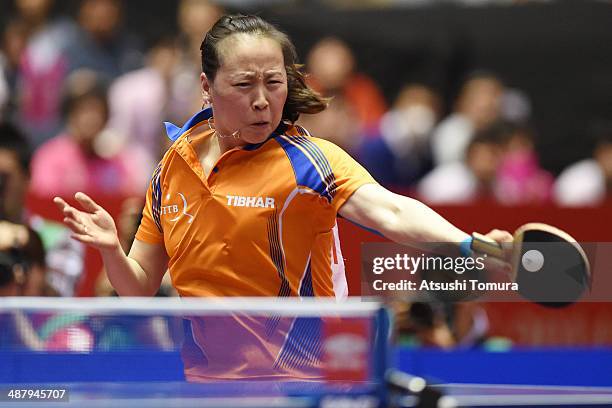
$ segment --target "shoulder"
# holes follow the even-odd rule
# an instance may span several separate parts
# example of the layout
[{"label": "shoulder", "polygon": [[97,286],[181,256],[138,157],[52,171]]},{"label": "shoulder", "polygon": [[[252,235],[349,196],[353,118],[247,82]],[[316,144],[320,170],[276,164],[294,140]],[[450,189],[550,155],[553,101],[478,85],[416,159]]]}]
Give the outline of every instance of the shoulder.
[{"label": "shoulder", "polygon": [[454,113],[444,119],[438,124],[434,130],[434,137],[442,137],[450,135],[454,135],[458,133],[462,133],[471,132],[472,128],[471,124],[467,118],[460,114]]},{"label": "shoulder", "polygon": [[574,190],[588,188],[596,189],[605,184],[604,176],[600,167],[594,159],[585,159],[571,165],[564,169],[558,177],[555,184],[557,190]]},{"label": "shoulder", "polygon": [[342,148],[327,140],[311,136],[298,136],[285,134],[277,139],[279,143],[285,151],[290,161],[299,163],[301,158],[307,159],[306,163],[310,162],[317,167],[326,172],[332,172],[339,171],[340,168],[347,169],[351,168],[358,163],[346,152]]},{"label": "shoulder", "polygon": [[598,178],[601,173],[601,169],[597,163],[594,159],[586,159],[572,164],[563,170],[559,176],[559,180],[575,178],[589,178],[593,177]]},{"label": "shoulder", "polygon": [[191,138],[198,138],[202,135],[199,131],[200,127],[196,126],[182,133],[167,149],[163,154],[156,167],[154,175],[161,174],[162,178],[169,176],[177,176],[180,178],[185,175],[186,166],[193,168],[199,165],[197,154],[194,150],[197,152],[197,144],[195,147]]},{"label": "shoulder", "polygon": [[594,159],[586,159],[568,166],[558,177],[554,185],[554,194],[556,202],[563,205],[587,205],[595,203],[602,199],[605,194],[605,178],[601,169]]},{"label": "shoulder", "polygon": [[171,162],[173,158],[177,155],[185,154],[185,152],[191,149],[190,145],[190,137],[196,136],[195,127],[184,132],[175,140],[171,142],[170,146],[166,149],[161,158],[160,162],[165,164]]},{"label": "shoulder", "polygon": [[421,198],[431,203],[443,203],[462,202],[470,199],[475,189],[476,183],[473,175],[462,162],[454,162],[438,166],[425,176],[417,186],[417,190]]},{"label": "shoulder", "polygon": [[348,156],[348,154],[341,148],[335,144],[325,139],[319,138],[313,135],[305,128],[299,125],[294,125],[281,136],[288,142],[299,145],[309,146],[314,149],[320,151],[326,156],[330,155],[331,156]]},{"label": "shoulder", "polygon": [[423,184],[445,182],[452,180],[453,182],[461,180],[465,180],[470,178],[471,174],[470,172],[464,164],[460,162],[450,162],[452,163],[443,164],[436,167],[430,172],[423,177],[422,182]]}]

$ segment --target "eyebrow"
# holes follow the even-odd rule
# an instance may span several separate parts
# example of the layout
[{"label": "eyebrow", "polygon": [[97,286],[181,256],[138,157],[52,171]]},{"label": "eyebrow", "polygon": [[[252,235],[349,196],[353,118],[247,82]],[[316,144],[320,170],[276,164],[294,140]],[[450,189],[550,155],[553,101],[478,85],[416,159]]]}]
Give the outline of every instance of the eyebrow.
[{"label": "eyebrow", "polygon": [[[243,71],[230,75],[230,79],[247,78],[249,79],[257,76],[254,72],[250,71]],[[278,70],[271,70],[264,72],[264,77],[269,77],[277,75],[282,75],[282,71]]]}]

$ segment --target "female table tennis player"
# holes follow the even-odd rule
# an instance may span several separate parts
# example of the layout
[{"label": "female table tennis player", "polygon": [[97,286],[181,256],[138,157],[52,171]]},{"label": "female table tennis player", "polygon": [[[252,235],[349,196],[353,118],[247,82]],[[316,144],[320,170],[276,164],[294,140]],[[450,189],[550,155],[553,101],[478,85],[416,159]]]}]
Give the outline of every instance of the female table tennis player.
[{"label": "female table tennis player", "polygon": [[[76,239],[101,251],[111,284],[122,296],[151,296],[158,290],[164,271],[168,270],[180,296],[347,296],[347,290],[336,227],[337,215],[376,231],[399,243],[422,242],[462,242],[470,237],[419,201],[392,193],[381,186],[346,153],[332,143],[310,136],[306,130],[294,124],[301,113],[313,114],[326,109],[326,101],[307,86],[297,61],[295,49],[288,36],[257,16],[223,16],[207,33],[201,46],[202,58],[201,89],[205,108],[180,128],[167,125],[170,137],[176,140],[155,170],[147,194],[143,218],[128,256],[121,251],[114,222],[107,212],[83,193],[74,195],[83,209],[76,209],[60,198],[55,199]],[[494,230],[487,237],[499,242],[512,241],[509,232]],[[234,371],[229,376],[250,376],[243,371]],[[191,378],[201,375],[193,370]]]}]

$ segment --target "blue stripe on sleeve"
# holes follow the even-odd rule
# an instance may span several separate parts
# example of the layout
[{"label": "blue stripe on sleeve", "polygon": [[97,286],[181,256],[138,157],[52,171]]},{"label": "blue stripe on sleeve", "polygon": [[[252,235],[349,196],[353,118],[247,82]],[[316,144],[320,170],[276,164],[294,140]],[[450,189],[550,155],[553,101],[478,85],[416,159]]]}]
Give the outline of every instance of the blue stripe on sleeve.
[{"label": "blue stripe on sleeve", "polygon": [[280,136],[275,138],[275,139],[283,148],[289,159],[295,173],[296,181],[298,185],[307,187],[317,192],[331,203],[332,199],[330,194],[327,190],[324,182],[313,163],[300,149]]}]

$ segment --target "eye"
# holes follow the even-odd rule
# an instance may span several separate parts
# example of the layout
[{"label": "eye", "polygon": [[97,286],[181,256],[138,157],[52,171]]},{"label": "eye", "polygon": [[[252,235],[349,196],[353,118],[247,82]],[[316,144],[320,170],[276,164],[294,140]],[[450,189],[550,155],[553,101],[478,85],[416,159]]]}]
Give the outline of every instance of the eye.
[{"label": "eye", "polygon": [[269,83],[268,84],[274,85],[278,84],[282,84],[284,82],[280,80],[271,80],[267,82]]},{"label": "eye", "polygon": [[240,82],[234,85],[235,87],[244,88],[248,87],[251,84],[247,82]]}]

